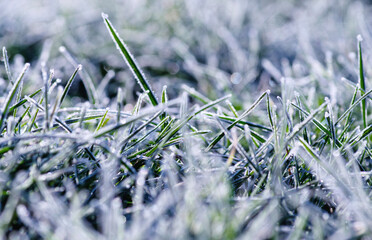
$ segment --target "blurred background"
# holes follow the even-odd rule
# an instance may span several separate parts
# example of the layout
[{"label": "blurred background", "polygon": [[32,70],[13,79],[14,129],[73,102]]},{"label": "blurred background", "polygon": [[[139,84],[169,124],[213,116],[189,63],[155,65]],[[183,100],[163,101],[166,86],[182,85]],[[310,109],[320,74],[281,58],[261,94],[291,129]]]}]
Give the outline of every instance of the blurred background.
[{"label": "blurred background", "polygon": [[[320,1],[314,0],[301,1],[289,0],[235,0],[227,1],[205,0],[190,0],[186,1],[166,0],[153,1],[145,0],[130,1],[126,0],[62,0],[58,1],[36,0],[22,0],[12,1],[0,0],[0,45],[7,48],[14,75],[20,72],[24,62],[30,62],[32,70],[25,84],[31,89],[41,88],[42,80],[40,72],[41,63],[45,61],[48,68],[54,68],[56,72],[55,77],[61,79],[64,85],[74,69],[74,64],[81,63],[84,67],[83,77],[90,78],[94,85],[100,100],[99,105],[107,105],[116,94],[118,86],[124,87],[126,103],[133,103],[139,88],[116,48],[101,18],[101,12],[105,12],[144,70],[155,91],[159,96],[163,85],[167,85],[170,98],[178,96],[183,83],[193,87],[212,99],[229,93],[233,93],[233,102],[238,108],[264,90],[269,89],[275,94],[280,94],[281,77],[285,76],[301,91],[310,85],[318,91],[324,91],[324,95],[343,101],[342,91],[333,91],[346,84],[340,77],[345,77],[351,82],[357,82],[356,64],[357,37],[360,33],[364,37],[363,46],[367,75],[371,72],[371,7],[369,1],[333,0]],[[75,82],[70,94],[88,99],[87,94],[81,80]],[[6,79],[4,67],[0,67],[1,85],[4,86]],[[61,46],[67,50],[61,53]]]}]

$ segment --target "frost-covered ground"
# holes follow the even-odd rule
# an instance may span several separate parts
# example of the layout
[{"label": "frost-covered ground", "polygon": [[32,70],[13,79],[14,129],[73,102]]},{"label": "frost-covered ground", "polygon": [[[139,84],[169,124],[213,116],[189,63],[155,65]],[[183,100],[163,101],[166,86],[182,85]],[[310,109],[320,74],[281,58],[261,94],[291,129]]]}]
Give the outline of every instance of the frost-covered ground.
[{"label": "frost-covered ground", "polygon": [[[0,2],[0,45],[3,49],[0,70],[0,237],[15,239],[150,239],[255,239],[270,238],[313,239],[330,238],[339,239],[372,237],[371,168],[371,105],[372,7],[368,1],[331,0],[323,1],[236,0],[226,1],[206,0],[114,1],[63,0],[59,1],[30,0],[4,1]],[[128,66],[122,56],[112,35],[101,16],[102,11],[106,13],[117,32],[127,45],[152,86],[150,91],[133,65]],[[151,99],[152,94],[156,96],[158,104]]]}]

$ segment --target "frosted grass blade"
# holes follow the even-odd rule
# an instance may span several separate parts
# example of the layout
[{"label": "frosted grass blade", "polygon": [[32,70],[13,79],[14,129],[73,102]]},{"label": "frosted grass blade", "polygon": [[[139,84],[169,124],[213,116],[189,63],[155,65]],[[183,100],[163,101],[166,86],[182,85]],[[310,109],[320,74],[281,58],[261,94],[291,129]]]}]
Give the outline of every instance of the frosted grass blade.
[{"label": "frosted grass blade", "polygon": [[4,123],[9,111],[10,104],[11,104],[15,96],[19,86],[22,80],[30,65],[31,64],[27,63],[24,66],[24,67],[18,78],[14,84],[8,95],[2,110],[0,122],[0,133],[2,132]]},{"label": "frosted grass blade", "polygon": [[365,93],[349,107],[338,119],[334,124],[336,125],[352,111],[361,101],[365,100],[368,96],[368,95],[372,93],[372,89],[371,89]]},{"label": "frosted grass blade", "polygon": [[79,71],[80,71],[82,67],[83,66],[79,64],[77,68],[76,68],[74,72],[68,81],[63,91],[61,98],[59,102],[59,105],[60,107],[65,98],[78,72]]},{"label": "frosted grass blade", "polygon": [[129,68],[131,69],[132,73],[138,82],[144,92],[148,91],[147,93],[152,104],[154,106],[158,105],[158,101],[155,95],[151,89],[150,85],[146,79],[145,75],[144,74],[136,62],[125,43],[124,42],[120,37],[116,30],[112,25],[108,18],[108,15],[102,13],[102,17],[110,34],[111,34],[113,40],[120,51]]},{"label": "frosted grass blade", "polygon": [[[360,88],[362,95],[364,94],[366,89],[365,82],[363,64],[362,51],[361,47],[361,43],[362,39],[361,35],[358,35],[357,40],[358,38],[358,47],[359,73]],[[361,106],[363,122],[363,128],[366,128],[367,126],[367,114],[366,99],[362,100]]]},{"label": "frosted grass blade", "polygon": [[13,84],[14,84],[11,73],[9,63],[9,59],[7,53],[7,51],[5,47],[3,47],[3,55],[5,68],[9,81]]}]

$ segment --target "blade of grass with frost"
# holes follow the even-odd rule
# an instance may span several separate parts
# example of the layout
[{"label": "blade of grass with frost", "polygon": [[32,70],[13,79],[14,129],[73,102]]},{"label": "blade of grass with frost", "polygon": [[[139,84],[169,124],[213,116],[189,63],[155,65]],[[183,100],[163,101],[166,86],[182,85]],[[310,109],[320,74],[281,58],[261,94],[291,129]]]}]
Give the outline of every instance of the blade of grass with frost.
[{"label": "blade of grass with frost", "polygon": [[104,125],[106,121],[106,117],[109,110],[108,108],[105,113],[102,117],[95,130],[94,133],[97,133]]},{"label": "blade of grass with frost", "polygon": [[61,97],[59,102],[59,106],[61,106],[70,89],[73,82],[78,72],[82,69],[82,65],[80,64],[79,63],[78,67],[77,67],[68,81],[64,89]]},{"label": "blade of grass with frost", "polygon": [[289,127],[289,131],[292,132],[293,130],[293,125],[292,120],[288,111],[288,101],[286,102],[287,104],[285,104],[280,96],[277,96],[277,98],[282,105],[283,106],[283,110],[285,113],[286,117]]},{"label": "blade of grass with frost", "polygon": [[[33,104],[38,107],[37,108],[33,116],[29,113],[28,114],[31,120],[31,124],[29,124],[28,131],[30,132],[32,131],[32,127],[34,127],[38,130],[38,126],[36,123],[36,119],[40,109],[43,111],[48,113],[48,114],[45,115],[45,120],[46,118],[45,124],[49,124],[49,119],[50,119],[49,115],[49,104],[46,104],[46,111],[44,109],[41,105],[43,102],[46,96],[50,95],[53,90],[56,85],[57,87],[58,79],[52,84],[51,83],[52,78],[53,74],[51,74],[49,80],[47,80],[47,74],[44,68],[42,68],[42,73],[44,82],[46,87],[44,87],[44,95],[40,96],[38,103],[34,100],[32,98],[33,94],[29,95],[31,97],[25,96],[25,98],[28,102],[33,101],[37,104]],[[45,127],[44,130],[46,129]]]},{"label": "blade of grass with frost", "polygon": [[3,55],[5,68],[8,78],[9,81],[13,84],[14,84],[11,73],[10,69],[9,60],[7,53],[7,51],[5,47],[3,47]]},{"label": "blade of grass with frost", "polygon": [[20,134],[21,129],[22,125],[21,126],[22,121],[26,115],[27,114],[29,114],[29,110],[31,109],[31,105],[27,107],[25,111],[18,120],[15,126],[16,129],[18,126],[18,133]]},{"label": "blade of grass with frost", "polygon": [[340,149],[337,151],[342,152],[346,149],[346,147],[350,146],[349,142],[350,143],[351,143],[355,141],[359,135],[360,133],[360,126],[357,126],[356,128],[347,134],[345,138],[344,143]]},{"label": "blade of grass with frost", "polygon": [[166,135],[168,130],[172,127],[174,122],[175,122],[175,120],[173,117],[171,120],[164,125],[156,140],[155,139],[155,143],[157,143],[161,141]]},{"label": "blade of grass with frost", "polygon": [[168,102],[167,90],[167,86],[165,86],[167,85],[163,86],[161,101],[163,104]]},{"label": "blade of grass with frost", "polygon": [[[264,131],[270,132],[273,130],[268,127],[255,123],[247,121],[241,120],[237,122],[239,123],[237,124],[245,125],[249,125],[247,126],[252,127],[260,129]],[[220,119],[230,123],[234,122],[239,118],[236,118],[228,116],[215,114],[215,113],[206,112],[202,114],[204,114],[211,117],[217,116],[216,117],[220,118]]]},{"label": "blade of grass with frost", "polygon": [[[306,141],[310,143],[310,140],[308,136],[307,128],[305,127],[304,126],[303,135],[303,136],[305,140]],[[302,104],[300,98],[300,97],[297,93],[296,99],[298,106],[302,108]],[[302,122],[304,119],[302,112],[299,112],[300,121]]]},{"label": "blade of grass with frost", "polygon": [[44,111],[44,107],[41,106],[44,100],[44,96],[40,96],[40,98],[38,102],[32,98],[25,96],[25,99],[29,102],[36,106],[38,108],[35,111],[34,115],[31,118],[31,123],[28,128],[29,133],[30,132],[32,131],[32,127],[38,128],[38,127],[35,121],[36,121],[37,116],[40,110]]},{"label": "blade of grass with frost", "polygon": [[286,144],[285,145],[297,135],[300,130],[302,130],[302,128],[306,126],[309,122],[313,120],[315,116],[316,115],[327,106],[328,102],[328,100],[325,101],[325,102],[310,114],[309,114],[305,120],[295,125],[292,132],[291,133],[287,138],[286,140]]},{"label": "blade of grass with frost", "polygon": [[[260,103],[267,93],[268,95],[270,91],[265,91],[251,106],[251,107],[246,110],[239,118],[227,127],[227,130],[231,130],[235,125],[245,117],[253,110],[254,110],[256,106]],[[204,150],[208,152],[224,137],[224,133],[222,130],[212,141],[209,146]]]},{"label": "blade of grass with frost", "polygon": [[239,117],[237,112],[235,108],[230,101],[227,100],[226,102],[229,108],[236,118],[238,118]]},{"label": "blade of grass with frost", "polygon": [[126,122],[118,125],[115,124],[114,126],[108,126],[102,129],[96,134],[95,133],[94,138],[99,138],[107,134],[111,133],[121,128],[133,123],[138,120],[142,119],[146,116],[157,112],[161,110],[163,110],[170,106],[177,104],[179,104],[179,99],[175,99],[171,101],[170,101],[165,105],[161,105],[147,109],[147,111],[143,110],[142,109],[142,113],[140,113],[134,116],[127,118]]},{"label": "blade of grass with frost", "polygon": [[267,101],[267,109],[269,120],[272,130],[273,132],[275,128],[273,127],[275,127],[274,122],[272,116],[272,111],[270,101],[270,94],[265,95],[267,96],[266,103]]},{"label": "blade of grass with frost", "polygon": [[108,15],[102,13],[102,17],[108,30],[112,37],[117,47],[120,51],[126,63],[131,70],[138,82],[144,92],[148,91],[148,93],[147,93],[152,104],[154,106],[158,105],[158,101],[153,92],[150,86],[150,85],[146,79],[145,76],[141,70],[130,52],[123,40],[121,39],[116,30],[112,25],[108,18]]},{"label": "blade of grass with frost", "polygon": [[[349,112],[348,116],[347,116],[344,129],[340,135],[340,139],[342,139],[347,130],[351,125],[351,112]],[[359,85],[356,85],[354,93],[349,106],[350,108],[355,102],[356,97],[359,90]]]},{"label": "blade of grass with frost", "polygon": [[328,112],[325,113],[325,118],[328,124],[330,133],[331,133],[331,137],[334,145],[337,145],[337,140],[338,142],[337,135],[337,134],[335,130],[334,121],[333,112],[332,108],[330,104],[328,104]]},{"label": "blade of grass with frost", "polygon": [[255,153],[254,144],[258,147],[254,140],[253,140],[250,128],[246,125],[244,127],[244,136],[247,142],[250,149],[252,159],[253,159],[255,163],[258,163]]},{"label": "blade of grass with frost", "polygon": [[[97,103],[97,98],[98,100],[97,93],[97,92],[92,79],[88,72],[85,70],[84,70],[80,72],[79,73],[80,76],[87,93],[89,101],[94,105]],[[70,64],[76,68],[78,68],[80,64],[76,61],[69,51],[63,46],[62,45],[59,49],[59,50],[67,60]]]},{"label": "blade of grass with frost", "polygon": [[[168,102],[167,87],[168,86],[164,85],[163,88],[161,96],[161,102],[164,104]],[[165,112],[160,116],[161,120],[165,118],[166,117],[166,113]]]},{"label": "blade of grass with frost", "polygon": [[[362,95],[364,94],[366,89],[365,82],[363,65],[362,52],[361,43],[362,39],[361,35],[358,35],[357,39],[358,41],[358,49],[359,67],[359,72],[360,88]],[[366,99],[362,100],[362,104],[361,108],[363,121],[363,127],[366,128],[367,126],[367,114]]]},{"label": "blade of grass with frost", "polygon": [[[65,120],[66,125],[67,124],[80,123],[80,121],[86,121],[99,119],[103,117],[104,115],[105,114],[99,115],[86,116],[82,114],[81,117],[77,118],[73,118]],[[83,110],[83,108],[81,109]],[[81,112],[83,113],[85,112]]]},{"label": "blade of grass with frost", "polygon": [[[250,130],[252,137],[253,137],[257,140],[262,143],[266,142],[265,138],[261,136],[256,132],[252,130]],[[237,125],[239,124],[235,125],[236,127],[242,129],[243,131],[245,126],[250,126],[249,124],[241,125]],[[230,125],[232,121],[224,121],[224,119],[218,117],[218,115],[214,115],[225,122],[230,123]],[[256,146],[258,146],[257,142],[253,139],[252,139],[255,143]],[[210,116],[214,116],[213,114]]]},{"label": "blade of grass with frost", "polygon": [[344,128],[341,133],[339,137],[339,138],[341,142],[345,142],[344,139],[345,141],[345,136],[344,138],[345,133],[347,133],[352,125],[352,123],[355,121],[351,121],[345,126],[344,127]]},{"label": "blade of grass with frost", "polygon": [[84,123],[87,110],[88,107],[87,104],[83,104],[82,108],[80,110],[80,114],[78,128],[81,129],[83,128],[83,123]]},{"label": "blade of grass with frost", "polygon": [[58,118],[54,116],[58,113],[58,110],[62,101],[61,100],[62,94],[63,96],[64,90],[63,91],[62,86],[58,86],[57,90],[57,94],[55,102],[53,106],[52,111],[50,117],[50,124],[53,124],[54,118]]},{"label": "blade of grass with frost", "polygon": [[[146,95],[146,93],[149,91],[145,91],[147,92],[140,94],[140,96],[139,96],[135,106],[134,107],[132,111],[132,116],[137,115],[139,112],[140,111],[143,100]],[[134,122],[130,125],[129,129],[129,133],[132,133],[134,129],[135,125],[134,127]],[[127,143],[125,143],[122,147],[122,149],[125,149]]]},{"label": "blade of grass with frost", "polygon": [[51,82],[54,75],[54,70],[50,70],[50,74],[49,79],[48,81],[47,76],[43,76],[44,84],[44,93],[45,117],[45,131],[48,131],[49,129],[49,100],[48,96],[49,88],[49,82]]},{"label": "blade of grass with frost", "polygon": [[351,142],[350,145],[353,146],[357,143],[362,140],[368,136],[372,133],[372,125],[369,126],[363,129],[363,131],[356,136],[351,139],[350,142]]},{"label": "blade of grass with frost", "polygon": [[14,84],[8,95],[2,110],[2,113],[0,121],[0,135],[2,132],[4,123],[6,118],[8,114],[10,105],[14,98],[16,94],[18,88],[22,80],[30,65],[31,64],[27,63],[24,66],[24,67],[18,78]]},{"label": "blade of grass with frost", "polygon": [[[189,123],[187,125],[192,132],[199,132],[199,130],[195,127],[193,126]],[[208,143],[205,137],[204,136],[200,136],[200,140],[201,138],[205,144],[208,145]]]},{"label": "blade of grass with frost", "polygon": [[121,115],[122,105],[122,90],[119,86],[117,93],[117,117],[116,119],[117,125],[120,124]]},{"label": "blade of grass with frost", "polygon": [[[14,109],[19,107],[26,103],[28,101],[25,99],[23,99],[21,100],[9,108],[9,112],[13,111]],[[37,90],[33,93],[28,96],[31,98],[33,97],[42,91],[42,88],[41,88]]]},{"label": "blade of grass with frost", "polygon": [[[20,100],[23,88],[23,82],[22,80],[18,88],[15,99],[14,101],[17,102]],[[17,114],[17,109],[14,109],[13,113],[13,117],[16,118]]]},{"label": "blade of grass with frost", "polygon": [[368,97],[368,95],[372,93],[372,89],[371,89],[364,94],[349,107],[338,119],[335,123],[335,125],[336,125],[352,111],[359,103]]}]

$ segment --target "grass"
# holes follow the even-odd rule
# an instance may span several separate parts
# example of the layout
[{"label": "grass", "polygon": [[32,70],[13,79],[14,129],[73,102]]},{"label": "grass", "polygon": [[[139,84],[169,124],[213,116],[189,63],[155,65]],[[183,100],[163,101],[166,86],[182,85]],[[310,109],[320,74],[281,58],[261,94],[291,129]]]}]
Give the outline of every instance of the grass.
[{"label": "grass", "polygon": [[[290,63],[282,59],[280,70],[266,58],[250,58],[229,28],[220,27],[217,33],[228,44],[219,56],[209,51],[209,63],[204,62],[196,50],[197,44],[187,44],[181,40],[168,40],[178,55],[172,60],[185,62],[178,74],[189,81],[173,83],[179,87],[168,85],[159,86],[156,70],[144,67],[150,78],[146,78],[141,67],[141,51],[152,47],[136,48],[125,39],[130,37],[115,28],[118,22],[110,22],[108,15],[102,14],[106,49],[116,49],[115,56],[123,56],[118,66],[110,68],[102,85],[95,82],[97,71],[85,66],[81,55],[68,51],[68,47],[60,47],[60,53],[69,61],[68,73],[62,74],[58,64],[65,66],[64,58],[36,65],[25,63],[23,68],[18,67],[13,55],[3,47],[4,67],[0,69],[1,82],[6,86],[0,93],[1,114],[0,125],[0,232],[1,238],[58,239],[261,239],[321,239],[326,238],[367,239],[372,236],[371,178],[372,168],[370,105],[372,90],[368,83],[368,64],[363,65],[361,40],[358,36],[357,58],[351,59],[347,67],[354,70],[353,80],[339,81],[345,70],[341,62],[343,55],[339,54],[337,62],[331,57],[325,63],[305,51]],[[266,62],[257,81],[267,87],[258,92],[254,82],[248,85],[246,81],[234,79],[234,85],[224,81],[226,76],[247,73],[241,65],[260,64],[256,61]],[[174,65],[164,59],[159,62],[167,79],[171,78]],[[227,60],[242,61],[233,66],[212,63],[216,61],[223,61]],[[271,82],[279,81],[280,91],[264,84],[268,77]],[[72,96],[79,80],[84,83],[79,96]],[[126,87],[140,90],[135,99],[129,95]],[[213,29],[199,16],[194,16],[205,29]],[[113,98],[106,95],[111,85],[115,86]],[[198,14],[193,5],[184,4],[191,13]],[[119,88],[115,85],[121,78],[128,78]],[[56,63],[56,70],[49,69],[50,62]],[[163,48],[158,54],[166,54],[167,49]],[[133,55],[127,46],[136,50]]]}]

